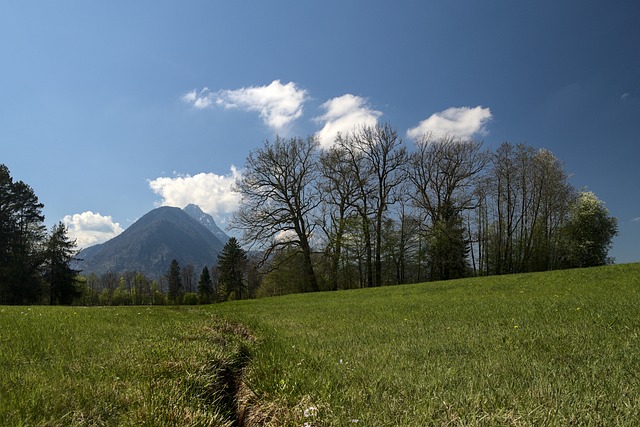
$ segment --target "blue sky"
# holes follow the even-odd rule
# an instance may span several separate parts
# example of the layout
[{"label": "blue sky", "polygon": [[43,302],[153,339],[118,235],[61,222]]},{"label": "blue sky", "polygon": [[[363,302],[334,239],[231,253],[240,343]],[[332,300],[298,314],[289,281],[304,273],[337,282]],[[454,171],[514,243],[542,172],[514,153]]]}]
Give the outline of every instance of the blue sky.
[{"label": "blue sky", "polygon": [[564,162],[575,186],[593,190],[619,220],[620,233],[611,253],[619,262],[640,261],[640,5],[636,0],[586,1],[443,0],[439,1],[183,1],[62,1],[56,2],[2,2],[0,8],[0,162],[8,166],[14,178],[31,184],[44,206],[47,226],[64,219],[82,247],[111,237],[160,204],[182,205],[195,201],[223,224],[237,202],[229,190],[229,184],[241,169],[248,153],[276,135],[301,136],[318,133],[323,138],[356,123],[389,122],[410,142],[417,129],[447,130],[484,140],[489,148],[506,141],[547,148]]}]

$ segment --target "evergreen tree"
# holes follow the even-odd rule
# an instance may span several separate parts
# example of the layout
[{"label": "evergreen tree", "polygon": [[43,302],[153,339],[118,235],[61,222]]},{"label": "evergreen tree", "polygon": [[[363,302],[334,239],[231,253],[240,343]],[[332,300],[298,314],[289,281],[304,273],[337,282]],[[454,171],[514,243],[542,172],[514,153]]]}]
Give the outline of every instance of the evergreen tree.
[{"label": "evergreen tree", "polygon": [[213,283],[207,266],[204,266],[199,279],[198,284],[198,292],[201,302],[205,303],[209,303],[212,301],[214,292],[213,287]]},{"label": "evergreen tree", "polygon": [[75,240],[72,241],[67,238],[67,230],[64,223],[60,222],[54,226],[46,246],[46,258],[44,279],[49,288],[49,294],[50,304],[57,304],[70,305],[75,297],[80,296],[80,290],[76,287],[77,281],[76,276],[81,271],[71,268],[71,264],[77,252],[75,248],[76,244]]},{"label": "evergreen tree", "polygon": [[247,259],[246,252],[240,246],[236,238],[231,237],[225,245],[222,251],[218,256],[219,288],[222,299],[226,300],[230,297],[237,299],[242,299],[245,286],[246,267]]},{"label": "evergreen tree", "polygon": [[467,241],[464,236],[465,230],[459,215],[455,215],[447,220],[440,220],[435,223],[430,231],[428,240],[429,244],[428,260],[430,267],[430,280],[446,280],[460,278],[467,276],[469,272],[468,258],[469,246]]},{"label": "evergreen tree", "polygon": [[167,274],[168,288],[168,296],[170,301],[174,303],[179,303],[183,292],[182,284],[182,280],[180,272],[180,266],[177,260],[173,259]]},{"label": "evergreen tree", "polygon": [[41,270],[44,260],[42,243],[45,237],[44,217],[41,212],[44,205],[40,203],[32,188],[20,180],[14,183],[6,166],[0,164],[0,303],[9,304],[25,304],[41,302],[43,291],[41,277]]}]

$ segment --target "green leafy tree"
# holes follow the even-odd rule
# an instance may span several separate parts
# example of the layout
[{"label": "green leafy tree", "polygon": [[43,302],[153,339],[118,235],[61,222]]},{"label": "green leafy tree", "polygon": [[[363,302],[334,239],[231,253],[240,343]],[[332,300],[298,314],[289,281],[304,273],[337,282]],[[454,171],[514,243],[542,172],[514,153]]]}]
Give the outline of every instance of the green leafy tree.
[{"label": "green leafy tree", "polygon": [[174,303],[179,303],[183,292],[182,282],[182,278],[180,272],[180,266],[177,260],[173,259],[167,274],[168,288],[168,296],[170,301]]},{"label": "green leafy tree", "polygon": [[46,258],[44,279],[49,288],[49,292],[50,304],[55,304],[70,305],[76,297],[80,296],[81,292],[77,285],[77,276],[80,271],[72,268],[71,264],[74,260],[77,253],[75,240],[69,240],[66,227],[61,221],[53,227],[46,246]]},{"label": "green leafy tree", "polygon": [[608,256],[613,237],[617,235],[617,219],[611,216],[604,203],[592,192],[581,192],[570,207],[568,220],[564,229],[566,261],[568,267],[586,267],[604,265],[611,262]]},{"label": "green leafy tree", "polygon": [[236,238],[231,237],[225,245],[222,251],[218,256],[219,289],[222,299],[229,299],[230,297],[236,299],[242,299],[244,291],[246,287],[245,283],[247,258],[246,253],[240,246]]},{"label": "green leafy tree", "polygon": [[199,298],[202,303],[209,303],[213,300],[213,296],[214,292],[212,279],[209,270],[207,266],[204,266],[200,275],[198,283],[198,292]]},{"label": "green leafy tree", "polygon": [[304,267],[304,260],[300,253],[293,248],[287,248],[277,253],[273,256],[269,270],[256,293],[257,298],[268,297],[305,292],[309,291],[304,276],[299,273]]}]

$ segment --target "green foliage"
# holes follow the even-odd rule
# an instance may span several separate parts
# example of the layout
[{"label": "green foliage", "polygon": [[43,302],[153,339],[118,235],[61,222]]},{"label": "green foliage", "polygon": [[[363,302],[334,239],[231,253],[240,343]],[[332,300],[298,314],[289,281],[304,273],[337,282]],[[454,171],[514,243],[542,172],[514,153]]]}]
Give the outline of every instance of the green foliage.
[{"label": "green foliage", "polygon": [[168,297],[171,302],[175,304],[179,304],[183,293],[182,278],[180,272],[180,266],[177,260],[173,259],[167,273],[168,288]]},{"label": "green foliage", "polygon": [[469,249],[468,243],[464,236],[465,230],[459,215],[453,215],[452,217],[436,221],[433,225],[428,235],[428,242],[429,250],[428,261],[431,271],[430,280],[447,280],[465,277],[469,275],[468,257]]},{"label": "green foliage", "polygon": [[198,296],[200,303],[206,304],[213,302],[214,294],[213,283],[207,266],[204,266],[198,281]]},{"label": "green foliage", "polygon": [[[218,256],[218,286],[219,298],[223,301],[230,299],[241,299],[247,295],[246,290],[246,278],[247,258],[246,253],[239,244],[236,238],[231,237],[225,245],[222,251]],[[233,293],[233,298],[230,297]]]},{"label": "green foliage", "polygon": [[613,237],[617,235],[617,219],[610,216],[609,212],[604,203],[598,199],[593,192],[581,192],[570,208],[568,221],[564,229],[566,260],[569,267],[586,267],[604,265],[610,262],[608,255]]},{"label": "green foliage", "polygon": [[79,297],[81,293],[77,286],[77,275],[79,271],[71,268],[71,264],[77,251],[75,241],[70,241],[67,236],[67,229],[63,223],[59,222],[53,229],[48,240],[45,253],[46,257],[44,279],[49,288],[50,304],[56,304],[71,305],[75,298]]},{"label": "green foliage", "polygon": [[199,298],[197,293],[192,292],[188,292],[183,295],[182,300],[182,304],[185,305],[197,305],[199,302]]},{"label": "green foliage", "polygon": [[44,302],[45,289],[42,283],[41,270],[45,257],[42,248],[45,237],[44,217],[41,211],[44,205],[40,203],[32,188],[21,181],[14,182],[6,166],[0,163],[0,303],[7,304],[19,304]]},{"label": "green foliage", "polygon": [[304,275],[300,273],[305,267],[305,262],[301,253],[293,248],[276,253],[271,261],[270,271],[264,278],[256,294],[256,298],[260,298],[312,291],[308,287],[308,281]]}]

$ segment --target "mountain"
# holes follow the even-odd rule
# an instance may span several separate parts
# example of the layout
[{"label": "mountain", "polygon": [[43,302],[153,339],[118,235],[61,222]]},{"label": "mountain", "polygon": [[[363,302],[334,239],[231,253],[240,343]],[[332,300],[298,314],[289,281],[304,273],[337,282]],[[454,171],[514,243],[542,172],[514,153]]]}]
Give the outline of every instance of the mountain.
[{"label": "mountain", "polygon": [[229,236],[221,229],[217,225],[214,220],[212,216],[202,211],[200,207],[194,204],[188,204],[183,210],[193,218],[206,227],[210,231],[225,245],[229,239]]},{"label": "mountain", "polygon": [[172,260],[177,259],[181,266],[193,264],[197,273],[205,265],[210,266],[217,263],[217,257],[227,240],[223,242],[211,232],[208,228],[182,209],[174,207],[160,207],[147,213],[123,232],[107,242],[84,249],[77,255],[81,260],[76,267],[82,270],[84,274],[94,273],[100,275],[109,272],[140,271],[152,279],[166,274]]}]

